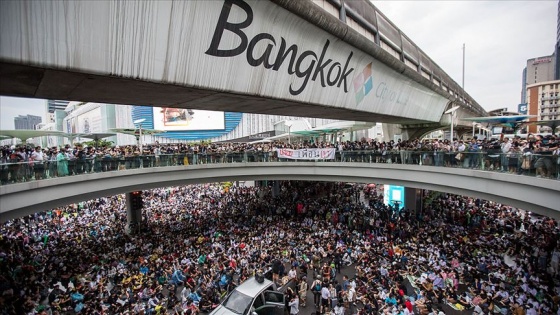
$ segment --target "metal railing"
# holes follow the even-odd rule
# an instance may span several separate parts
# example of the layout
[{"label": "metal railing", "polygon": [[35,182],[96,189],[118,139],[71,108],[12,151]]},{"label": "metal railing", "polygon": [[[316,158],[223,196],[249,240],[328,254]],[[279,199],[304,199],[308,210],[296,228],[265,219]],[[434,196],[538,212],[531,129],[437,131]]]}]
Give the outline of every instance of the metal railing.
[{"label": "metal railing", "polygon": [[[268,162],[283,162],[304,161],[278,158],[275,152],[252,151],[252,152],[204,153],[184,153],[153,155],[115,156],[108,155],[89,157],[82,159],[75,159],[49,160],[41,162],[13,162],[7,161],[0,164],[0,183],[3,185],[68,176],[78,176],[83,174],[105,172],[115,172],[132,169],[188,165],[205,164]],[[560,160],[558,156],[550,154],[535,154],[478,152],[408,151],[395,151],[377,152],[369,150],[367,151],[336,151],[335,159],[327,160],[314,160],[323,163],[337,162],[402,164],[473,169],[484,171],[492,171],[554,179],[560,179]]]}]

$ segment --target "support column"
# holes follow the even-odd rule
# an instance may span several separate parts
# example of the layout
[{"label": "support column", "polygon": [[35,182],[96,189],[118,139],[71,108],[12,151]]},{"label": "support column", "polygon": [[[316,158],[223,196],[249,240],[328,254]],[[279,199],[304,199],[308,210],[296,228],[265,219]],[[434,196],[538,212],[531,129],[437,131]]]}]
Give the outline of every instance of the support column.
[{"label": "support column", "polygon": [[405,187],[405,208],[407,208],[411,213],[415,214],[422,211],[423,205],[423,198],[422,194],[423,190],[421,189],[411,188],[409,187]]},{"label": "support column", "polygon": [[280,195],[280,181],[276,180],[274,182],[273,180],[272,193],[272,197],[274,198]]},{"label": "support column", "polygon": [[139,233],[143,225],[142,214],[143,206],[142,191],[135,191],[126,193],[126,199],[127,221],[127,233],[132,234]]},{"label": "support column", "polygon": [[408,138],[403,129],[402,129],[400,124],[394,124],[382,123],[383,136],[383,140],[388,142],[389,141],[394,140],[396,143],[398,139],[394,139],[396,135],[401,141],[408,140]]}]

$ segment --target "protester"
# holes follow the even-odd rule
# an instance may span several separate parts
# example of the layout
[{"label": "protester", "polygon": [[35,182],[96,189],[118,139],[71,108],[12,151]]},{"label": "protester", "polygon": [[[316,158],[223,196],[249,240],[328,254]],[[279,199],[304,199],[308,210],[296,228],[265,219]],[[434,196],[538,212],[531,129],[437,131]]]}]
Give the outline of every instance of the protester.
[{"label": "protester", "polygon": [[[473,138],[453,141],[439,139],[396,141],[379,141],[363,139],[359,141],[348,141],[332,143],[326,142],[300,141],[260,143],[245,143],[147,144],[142,147],[142,153],[137,146],[133,145],[97,148],[77,144],[73,147],[67,145],[59,149],[55,147],[36,150],[28,146],[8,146],[0,147],[0,183],[4,184],[62,176],[140,168],[180,165],[242,162],[264,162],[282,160],[278,158],[277,149],[288,149],[334,148],[336,151],[335,160],[345,162],[391,163],[470,168],[560,179],[560,164],[558,138],[554,135],[543,136],[530,134],[527,138],[484,139]],[[47,159],[36,168],[32,165],[32,152],[41,152]],[[47,175],[41,172],[42,168],[49,171]]]},{"label": "protester", "polygon": [[[533,215],[521,210],[488,201],[439,193],[427,193],[423,211],[415,213],[405,210],[399,211],[383,204],[383,194],[378,185],[376,194],[363,193],[364,186],[338,183],[283,182],[277,195],[268,187],[242,187],[214,184],[156,189],[144,192],[144,223],[139,234],[127,235],[125,200],[123,195],[96,199],[9,221],[0,226],[0,303],[3,314],[196,314],[209,312],[237,285],[259,270],[270,269],[275,261],[297,272],[290,275],[302,283],[312,278],[308,293],[317,290],[315,305],[304,306],[339,314],[410,313],[410,306],[417,314],[430,314],[466,301],[465,306],[472,313],[475,307],[485,313],[495,309],[519,311],[519,307],[542,314],[550,314],[558,310],[560,284],[557,280],[558,224],[552,219]],[[351,264],[329,279],[323,276],[323,265],[328,267],[347,253],[352,256]],[[298,313],[305,304],[305,284],[295,288],[289,311]],[[303,272],[303,265],[316,259],[317,263]],[[303,204],[307,212],[298,214],[298,204]],[[279,282],[290,276],[282,275],[278,267]]]}]

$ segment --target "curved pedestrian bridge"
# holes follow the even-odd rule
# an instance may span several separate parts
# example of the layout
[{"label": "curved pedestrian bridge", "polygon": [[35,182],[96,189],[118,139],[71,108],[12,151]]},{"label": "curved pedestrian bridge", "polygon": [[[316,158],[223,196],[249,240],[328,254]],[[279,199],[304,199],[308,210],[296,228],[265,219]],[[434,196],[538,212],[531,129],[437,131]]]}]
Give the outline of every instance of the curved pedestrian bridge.
[{"label": "curved pedestrian bridge", "polygon": [[[7,183],[11,182],[13,174],[16,183],[0,186],[0,222],[29,214],[89,199],[133,191],[160,187],[198,183],[245,180],[300,180],[381,183],[426,189],[482,198],[560,219],[560,181],[532,176],[523,176],[517,174],[536,175],[533,167],[527,170],[510,165],[509,160],[501,160],[502,156],[492,157],[485,154],[467,154],[458,161],[455,154],[435,155],[431,152],[404,151],[383,155],[370,152],[353,151],[337,153],[335,159],[304,162],[278,158],[265,153],[244,153],[205,155],[182,154],[154,156],[114,157],[69,162],[68,165],[58,165],[55,161],[44,164],[44,175],[47,179],[33,180],[34,169],[27,164],[19,163],[14,171],[14,164],[2,164],[2,179],[8,173]],[[541,161],[536,165],[545,164],[545,176],[556,176],[556,169],[546,169],[550,163]],[[61,166],[65,166],[73,176],[56,177]],[[553,158],[533,156],[531,163],[537,163],[540,158]],[[507,167],[505,172],[500,172],[502,165]]]}]

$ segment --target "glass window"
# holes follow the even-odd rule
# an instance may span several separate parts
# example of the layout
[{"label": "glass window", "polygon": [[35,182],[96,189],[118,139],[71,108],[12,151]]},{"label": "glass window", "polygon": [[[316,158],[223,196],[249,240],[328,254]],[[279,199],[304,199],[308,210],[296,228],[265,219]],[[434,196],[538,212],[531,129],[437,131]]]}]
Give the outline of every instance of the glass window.
[{"label": "glass window", "polygon": [[254,303],[253,304],[253,308],[257,309],[258,308],[264,305],[264,301],[262,295],[258,295],[255,299]]},{"label": "glass window", "polygon": [[264,292],[265,300],[266,302],[275,303],[284,303],[284,298],[282,293],[274,291],[266,291]]},{"label": "glass window", "polygon": [[238,314],[242,314],[249,308],[252,301],[252,298],[244,294],[243,294],[236,290],[234,290],[223,303],[224,307],[233,312]]}]

